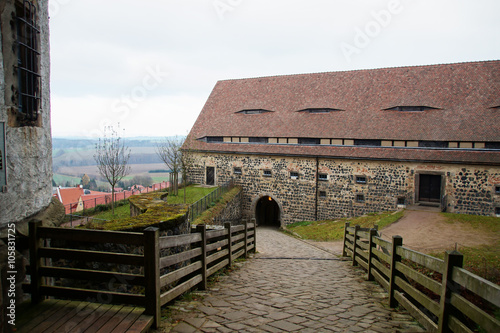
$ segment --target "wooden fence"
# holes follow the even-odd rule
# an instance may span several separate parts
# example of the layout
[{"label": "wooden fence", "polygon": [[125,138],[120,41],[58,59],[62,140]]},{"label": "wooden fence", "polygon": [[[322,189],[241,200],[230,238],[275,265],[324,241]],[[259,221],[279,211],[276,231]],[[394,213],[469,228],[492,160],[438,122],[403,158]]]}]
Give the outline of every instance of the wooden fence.
[{"label": "wooden fence", "polygon": [[[224,229],[207,231],[206,226],[200,224],[191,234],[176,236],[159,237],[158,228],[146,228],[143,233],[118,232],[45,227],[41,227],[40,222],[31,222],[30,227],[30,264],[27,271],[31,276],[31,283],[23,285],[25,291],[30,293],[32,303],[38,303],[47,296],[117,304],[127,304],[145,307],[145,314],[155,316],[154,327],[158,326],[160,318],[160,307],[178,296],[195,287],[206,290],[208,277],[224,267],[231,266],[235,259],[248,256],[249,251],[255,251],[256,242],[255,223],[233,226],[226,224]],[[75,281],[87,281],[86,287],[67,287],[54,284],[54,278]],[[74,245],[82,242],[95,244],[92,250],[82,250]],[[89,269],[87,265],[95,265],[103,262],[108,269]],[[71,263],[70,267],[58,267],[57,260],[66,260]],[[129,254],[131,248],[138,250]],[[61,246],[61,244],[71,244],[71,246]],[[109,249],[101,252],[101,248]]]},{"label": "wooden fence", "polygon": [[367,229],[356,226],[352,227],[346,222],[344,238],[343,256],[351,256],[354,265],[359,265],[368,271],[368,280],[375,280],[379,283],[388,291],[390,306],[395,307],[401,305],[428,330],[432,332],[500,332],[500,322],[497,318],[500,308],[500,287],[462,268],[463,260],[463,255],[456,251],[446,252],[444,261],[403,247],[403,239],[399,236],[394,236],[390,242],[380,238],[376,229]]}]

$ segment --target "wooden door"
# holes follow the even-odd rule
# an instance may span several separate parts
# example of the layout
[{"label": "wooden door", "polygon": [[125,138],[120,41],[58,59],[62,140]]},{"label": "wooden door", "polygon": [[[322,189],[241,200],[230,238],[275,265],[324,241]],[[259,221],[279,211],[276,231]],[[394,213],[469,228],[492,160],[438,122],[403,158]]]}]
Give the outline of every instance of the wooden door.
[{"label": "wooden door", "polygon": [[215,185],[215,167],[207,167],[206,170],[206,185]]},{"label": "wooden door", "polygon": [[420,174],[419,185],[419,201],[432,202],[440,202],[441,196],[441,176],[439,175]]}]

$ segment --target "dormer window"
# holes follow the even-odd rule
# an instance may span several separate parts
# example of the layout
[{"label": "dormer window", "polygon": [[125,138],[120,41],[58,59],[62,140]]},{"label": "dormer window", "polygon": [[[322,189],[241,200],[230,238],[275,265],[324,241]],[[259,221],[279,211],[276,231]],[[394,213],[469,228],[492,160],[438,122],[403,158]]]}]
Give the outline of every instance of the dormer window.
[{"label": "dormer window", "polygon": [[220,143],[224,142],[224,138],[223,137],[219,137],[209,136],[201,139],[201,141],[204,141],[208,143]]},{"label": "dormer window", "polygon": [[344,111],[340,109],[328,108],[309,108],[305,109],[297,111],[298,112],[304,112],[312,114],[322,114],[341,111]]},{"label": "dormer window", "polygon": [[431,110],[437,110],[437,108],[426,106],[411,106],[406,105],[402,106],[397,106],[385,109],[387,111],[391,111],[410,112],[421,112]]},{"label": "dormer window", "polygon": [[260,114],[273,112],[273,111],[262,109],[246,109],[237,112],[235,113],[242,114]]}]

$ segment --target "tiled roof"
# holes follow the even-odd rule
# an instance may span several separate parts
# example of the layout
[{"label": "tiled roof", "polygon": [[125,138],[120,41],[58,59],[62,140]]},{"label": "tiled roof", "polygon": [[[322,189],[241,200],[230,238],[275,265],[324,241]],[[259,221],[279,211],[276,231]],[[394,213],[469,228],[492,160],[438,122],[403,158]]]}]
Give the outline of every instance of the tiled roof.
[{"label": "tiled roof", "polygon": [[63,204],[77,203],[82,195],[84,195],[84,191],[82,188],[78,187],[73,187],[75,188],[62,188],[58,190],[60,194],[59,198]]},{"label": "tiled roof", "polygon": [[[494,107],[500,106],[500,61],[488,61],[454,64],[392,68],[268,77],[221,81],[217,83],[182,148],[206,151],[237,152],[283,153],[301,155],[371,157],[384,156],[391,158],[435,160],[468,161],[487,161],[500,163],[499,153],[411,149],[344,147],[326,147],[237,144],[216,144],[202,142],[196,139],[208,136],[229,137],[283,137],[398,140],[412,140],[496,142],[500,141],[500,110]],[[386,111],[394,106],[426,106],[438,109],[416,112]],[[344,110],[317,114],[297,111],[309,108],[327,108]],[[261,109],[275,111],[261,114],[245,114],[236,112],[249,109]]]}]

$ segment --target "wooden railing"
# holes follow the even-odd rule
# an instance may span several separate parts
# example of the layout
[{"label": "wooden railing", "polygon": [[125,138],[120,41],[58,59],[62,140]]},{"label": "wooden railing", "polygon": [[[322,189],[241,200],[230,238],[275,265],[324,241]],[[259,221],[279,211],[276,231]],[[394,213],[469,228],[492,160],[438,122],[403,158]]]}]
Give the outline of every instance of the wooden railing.
[{"label": "wooden railing", "polygon": [[402,306],[428,330],[432,332],[474,332],[478,329],[482,332],[500,332],[500,322],[495,316],[500,311],[500,287],[462,268],[463,255],[456,251],[446,252],[444,261],[403,247],[403,239],[399,236],[394,236],[390,242],[379,237],[376,229],[365,229],[358,226],[352,227],[346,222],[343,249],[343,255],[352,257],[353,265],[358,265],[364,268],[368,273],[368,280],[375,280],[389,292],[389,302],[391,307]]},{"label": "wooden railing", "polygon": [[227,192],[233,188],[233,182],[229,180],[229,182],[217,188],[199,200],[190,205],[189,210],[189,221],[193,221],[206,210],[214,205],[217,201],[219,199]]},{"label": "wooden railing", "polygon": [[[247,257],[250,251],[255,251],[255,223],[236,226],[225,224],[225,229],[208,231],[204,225],[197,226],[195,232],[187,235],[159,237],[159,230],[152,227],[145,229],[143,233],[120,232],[44,227],[38,222],[31,222],[30,227],[30,263],[28,270],[32,282],[23,285],[24,290],[31,294],[31,303],[38,303],[47,296],[59,298],[84,300],[102,303],[128,304],[145,307],[145,314],[154,316],[154,327],[158,326],[160,318],[160,307],[192,288],[206,289],[208,277],[226,266],[231,266],[233,261],[242,256]],[[54,279],[68,279],[72,281],[85,281],[86,285],[79,284],[71,287],[58,285],[58,280],[54,284]],[[88,249],[82,249],[82,242],[93,245]],[[98,269],[90,269],[94,265],[100,265]],[[128,253],[132,248],[134,253]]]}]

